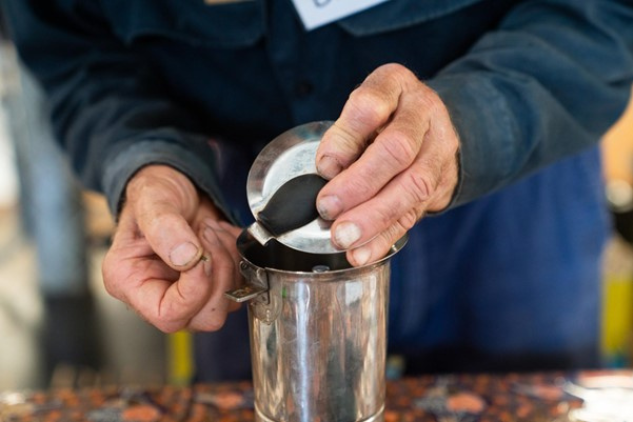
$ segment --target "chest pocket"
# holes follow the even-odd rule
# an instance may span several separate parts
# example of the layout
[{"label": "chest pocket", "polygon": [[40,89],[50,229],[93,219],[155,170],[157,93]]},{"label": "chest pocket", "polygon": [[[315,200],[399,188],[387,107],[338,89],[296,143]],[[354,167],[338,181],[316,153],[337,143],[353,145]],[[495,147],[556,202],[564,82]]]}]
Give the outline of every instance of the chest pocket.
[{"label": "chest pocket", "polygon": [[102,6],[110,21],[114,32],[122,41],[128,45],[158,37],[171,39],[197,46],[224,48],[246,47],[254,44],[264,35],[264,0],[244,0],[228,3],[208,4],[203,0],[102,0]]},{"label": "chest pocket", "polygon": [[406,28],[442,17],[483,0],[391,0],[340,21],[339,25],[353,36],[363,36],[374,35]]}]

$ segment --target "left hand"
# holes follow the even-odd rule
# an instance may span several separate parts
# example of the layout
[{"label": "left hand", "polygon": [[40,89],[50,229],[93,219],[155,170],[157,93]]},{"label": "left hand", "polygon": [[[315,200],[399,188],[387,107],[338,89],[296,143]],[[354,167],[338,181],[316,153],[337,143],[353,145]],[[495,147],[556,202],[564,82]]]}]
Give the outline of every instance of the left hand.
[{"label": "left hand", "polygon": [[347,250],[347,258],[352,265],[359,266],[381,259],[393,244],[407,232],[427,212],[438,212],[449,205],[458,181],[458,158],[459,140],[445,105],[436,93],[422,82],[409,69],[397,64],[386,64],[373,71],[359,87],[352,92],[338,119],[323,137],[316,155],[317,169],[324,178],[332,180],[321,190],[317,199],[317,207],[322,218],[334,221],[332,228],[332,241],[337,248]]},{"label": "left hand", "polygon": [[236,311],[239,305],[224,297],[224,292],[237,287],[241,280],[238,268],[239,256],[235,242],[241,230],[229,224],[211,199],[200,193],[188,177],[175,169],[162,165],[149,165],[139,170],[126,185],[126,196],[112,244],[102,263],[104,285],[111,295],[127,304],[144,319],[166,333],[184,329],[199,331],[214,331],[221,328],[229,312]]}]

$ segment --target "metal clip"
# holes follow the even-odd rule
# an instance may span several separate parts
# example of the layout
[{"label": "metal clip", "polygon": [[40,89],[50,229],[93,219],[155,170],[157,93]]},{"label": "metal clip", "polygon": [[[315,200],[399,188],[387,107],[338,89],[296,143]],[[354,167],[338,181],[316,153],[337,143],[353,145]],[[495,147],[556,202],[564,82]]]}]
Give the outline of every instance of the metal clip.
[{"label": "metal clip", "polygon": [[265,304],[270,304],[268,278],[265,269],[254,266],[246,261],[240,261],[240,270],[246,281],[245,285],[236,289],[226,292],[225,295],[229,299],[239,303],[245,302],[253,299]]},{"label": "metal clip", "polygon": [[236,302],[240,303],[248,301],[255,298],[261,294],[267,291],[267,289],[262,288],[250,285],[247,285],[231,291],[225,292],[225,296],[230,299]]}]

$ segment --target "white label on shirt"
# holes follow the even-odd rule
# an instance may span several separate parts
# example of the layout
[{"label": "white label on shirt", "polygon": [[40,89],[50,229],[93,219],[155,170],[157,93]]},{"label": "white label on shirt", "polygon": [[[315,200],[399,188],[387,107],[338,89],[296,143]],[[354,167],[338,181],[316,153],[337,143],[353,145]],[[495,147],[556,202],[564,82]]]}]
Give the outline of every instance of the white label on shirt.
[{"label": "white label on shirt", "polygon": [[292,0],[295,6],[306,30],[311,30],[342,18],[367,9],[389,0]]}]

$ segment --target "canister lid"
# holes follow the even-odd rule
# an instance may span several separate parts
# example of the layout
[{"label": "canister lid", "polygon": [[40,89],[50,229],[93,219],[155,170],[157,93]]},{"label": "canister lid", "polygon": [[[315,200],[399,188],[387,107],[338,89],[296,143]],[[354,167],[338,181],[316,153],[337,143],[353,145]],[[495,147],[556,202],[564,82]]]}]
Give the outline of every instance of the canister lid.
[{"label": "canister lid", "polygon": [[251,166],[247,181],[247,196],[250,208],[256,220],[247,230],[261,243],[265,244],[273,238],[286,246],[304,252],[319,254],[341,253],[331,242],[330,229],[331,223],[319,217],[316,208],[316,195],[326,181],[318,176],[315,162],[317,148],[324,133],[333,123],[329,121],[320,121],[305,124],[284,132],[264,147]]}]

